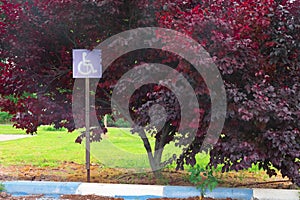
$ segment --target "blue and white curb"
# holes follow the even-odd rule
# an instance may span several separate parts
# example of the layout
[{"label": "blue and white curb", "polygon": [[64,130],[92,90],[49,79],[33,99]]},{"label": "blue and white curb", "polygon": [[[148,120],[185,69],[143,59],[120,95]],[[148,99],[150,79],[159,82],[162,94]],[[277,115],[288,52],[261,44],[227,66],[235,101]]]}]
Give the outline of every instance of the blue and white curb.
[{"label": "blue and white curb", "polygon": [[58,197],[64,194],[75,194],[77,189],[82,184],[79,182],[55,182],[33,181],[9,181],[7,182],[3,182],[4,187],[7,193],[11,194],[15,196],[19,196],[35,194],[44,194],[45,196],[52,197]]},{"label": "blue and white curb", "polygon": [[254,193],[253,195],[256,199],[261,200],[270,200],[268,199],[277,200],[300,200],[300,190],[287,190],[279,189],[281,190],[275,189],[254,189]]},{"label": "blue and white curb", "polygon": [[76,194],[86,195],[89,194],[93,194],[103,196],[112,196],[110,197],[119,196],[159,196],[159,197],[163,196],[164,188],[164,186],[152,185],[144,185],[122,184],[108,184],[88,183],[82,183],[78,188],[76,192]]},{"label": "blue and white curb", "polygon": [[[9,181],[3,182],[6,192],[15,196],[26,195],[43,194],[47,197],[58,199],[60,195],[67,194],[77,194],[84,195],[93,194],[101,196],[117,197],[121,197],[127,200],[145,200],[149,198],[162,197],[173,197],[182,198],[194,196],[199,196],[200,192],[195,187],[181,186],[170,186],[148,185],[118,184],[87,183],[75,182],[48,182],[40,181],[42,182],[34,181]],[[231,198],[241,200],[300,200],[299,195],[300,190],[289,190],[267,189],[256,189],[234,188],[217,188],[212,191],[207,191],[206,196],[216,198]]]},{"label": "blue and white curb", "polygon": [[[206,197],[219,198],[226,198],[228,197],[236,199],[245,200],[251,200],[253,193],[252,189],[232,188],[217,188],[212,191],[206,191]],[[170,186],[165,186],[163,196],[170,197],[178,198],[182,198],[194,196],[199,196],[200,194],[199,190],[198,190],[194,187],[171,186]]]}]

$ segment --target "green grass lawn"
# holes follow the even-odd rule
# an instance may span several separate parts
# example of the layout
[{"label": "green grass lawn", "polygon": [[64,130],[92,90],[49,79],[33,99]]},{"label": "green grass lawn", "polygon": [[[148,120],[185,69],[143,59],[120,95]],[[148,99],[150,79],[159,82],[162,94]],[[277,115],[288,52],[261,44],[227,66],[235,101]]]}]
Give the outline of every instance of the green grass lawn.
[{"label": "green grass lawn", "polygon": [[26,131],[25,130],[13,128],[11,124],[1,124],[0,127],[0,134],[26,134]]},{"label": "green grass lawn", "polygon": [[[0,142],[0,164],[5,165],[23,165],[48,166],[57,166],[60,162],[67,161],[72,161],[80,163],[84,163],[84,151],[82,145],[74,143],[78,133],[69,133],[66,131],[48,131],[46,127],[40,127],[38,130],[38,134],[33,137],[26,138],[8,141]],[[25,131],[18,130],[10,126],[4,125],[0,125],[0,134],[26,134]]]},{"label": "green grass lawn", "polygon": [[[37,136],[9,141],[0,142],[0,164],[5,165],[23,165],[48,166],[56,166],[65,161],[71,161],[83,164],[85,163],[85,149],[84,145],[85,141],[81,145],[74,142],[79,132],[69,133],[65,130],[56,130],[49,126],[39,127]],[[107,134],[100,143],[91,143],[91,162],[94,163],[102,164],[107,167],[133,168],[140,169],[150,168],[147,155],[142,142],[138,136],[138,135],[130,133],[130,129],[122,128],[109,128]],[[25,131],[13,128],[11,125],[0,125],[0,134],[26,134]],[[179,153],[181,151],[173,145],[175,144],[170,144],[165,149],[163,158],[168,158],[175,152]],[[154,143],[154,139],[152,138],[149,142]],[[207,162],[208,158],[207,157],[203,160]]]},{"label": "green grass lawn", "polygon": [[[122,128],[109,128],[107,136],[99,143],[91,143],[91,149],[92,155],[99,160],[106,166],[113,167],[120,167],[141,169],[150,168],[147,155],[142,141],[137,134],[131,134],[130,129]],[[166,146],[164,150],[163,157],[164,160],[169,158],[175,153],[180,153],[180,149],[176,148],[172,142],[171,144]],[[154,142],[154,138],[150,137],[150,142],[153,146]]]},{"label": "green grass lawn", "polygon": [[[85,140],[81,145],[74,142],[79,134],[79,130],[69,134],[65,129],[57,130],[49,126],[38,127],[38,133],[33,137],[26,138],[9,141],[4,141],[0,142],[0,165],[23,165],[46,166],[51,166],[55,167],[64,161],[71,162],[75,162],[81,164],[85,164]],[[101,142],[91,143],[91,162],[94,163],[101,164],[105,167],[122,168],[132,168],[144,170],[150,167],[145,149],[141,140],[138,135],[130,133],[130,129],[126,128],[109,128],[107,133]],[[16,129],[11,126],[13,125],[0,125],[0,134],[26,134],[24,130]],[[176,148],[172,142],[164,149],[163,159],[170,158],[175,153],[179,153],[180,149]],[[209,155],[205,154],[199,154],[197,157],[197,163],[204,166],[209,162]],[[254,172],[259,170],[257,165],[252,165],[254,166],[247,171]],[[150,143],[154,144],[154,139],[150,137]],[[171,164],[168,168],[175,168],[175,164]],[[221,166],[219,166],[217,171],[221,171]]]}]

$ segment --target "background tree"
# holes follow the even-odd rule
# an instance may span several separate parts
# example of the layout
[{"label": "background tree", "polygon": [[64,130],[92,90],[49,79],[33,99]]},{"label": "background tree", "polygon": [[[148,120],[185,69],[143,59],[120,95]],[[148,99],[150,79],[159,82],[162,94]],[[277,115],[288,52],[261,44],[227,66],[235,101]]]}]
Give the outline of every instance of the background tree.
[{"label": "background tree", "polygon": [[[0,79],[1,85],[0,94],[4,97],[0,102],[2,109],[14,115],[13,120],[17,128],[22,128],[26,129],[28,133],[36,132],[38,125],[54,124],[56,128],[65,127],[70,131],[74,130],[74,123],[72,117],[71,103],[73,84],[72,73],[71,69],[72,63],[72,49],[77,48],[92,48],[109,36],[134,27],[139,26],[138,18],[149,15],[144,10],[137,9],[140,4],[133,1],[117,1],[113,0],[91,1],[59,1],[54,0],[46,2],[32,1],[3,1],[0,8],[2,19],[0,24],[1,28],[1,58],[5,58],[5,61],[1,63],[1,75]],[[147,23],[152,22],[148,18]]]},{"label": "background tree", "polygon": [[[216,59],[216,63],[223,76],[228,96],[228,110],[226,124],[218,143],[210,153],[211,158],[210,165],[215,166],[219,164],[224,164],[223,171],[247,169],[256,163],[271,176],[276,174],[274,168],[279,169],[283,176],[287,176],[292,179],[295,184],[300,184],[299,166],[300,149],[299,114],[299,77],[300,73],[299,58],[300,41],[299,34],[300,16],[299,1],[273,1],[269,0],[249,1],[201,1],[189,1],[161,1],[165,9],[159,16],[159,21],[161,26],[174,29],[188,34],[199,41],[210,54]],[[178,161],[179,167],[183,167],[183,163],[194,164],[195,155],[200,149],[201,143],[195,143]]]}]

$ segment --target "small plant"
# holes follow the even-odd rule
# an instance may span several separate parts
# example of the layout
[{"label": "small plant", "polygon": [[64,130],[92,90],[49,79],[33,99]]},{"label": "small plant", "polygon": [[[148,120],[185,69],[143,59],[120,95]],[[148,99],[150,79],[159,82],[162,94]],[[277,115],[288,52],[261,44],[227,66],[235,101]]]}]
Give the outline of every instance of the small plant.
[{"label": "small plant", "polygon": [[190,168],[189,172],[191,173],[189,179],[190,182],[195,185],[198,190],[199,188],[201,193],[200,200],[202,200],[205,194],[207,189],[208,189],[211,191],[216,187],[218,183],[218,179],[214,176],[213,171],[214,173],[214,168],[208,166],[204,167],[200,166],[198,164],[191,168]]},{"label": "small plant", "polygon": [[4,192],[5,191],[5,187],[4,184],[0,183],[0,192]]}]

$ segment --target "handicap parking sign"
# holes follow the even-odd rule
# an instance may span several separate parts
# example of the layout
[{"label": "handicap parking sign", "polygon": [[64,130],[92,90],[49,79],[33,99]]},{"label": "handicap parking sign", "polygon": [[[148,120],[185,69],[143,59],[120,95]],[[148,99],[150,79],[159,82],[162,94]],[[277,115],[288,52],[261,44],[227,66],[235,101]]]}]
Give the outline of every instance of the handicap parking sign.
[{"label": "handicap parking sign", "polygon": [[101,54],[101,50],[99,49],[95,49],[91,51],[86,49],[73,49],[73,78],[101,78],[102,74],[102,68],[101,61],[102,63]]}]

